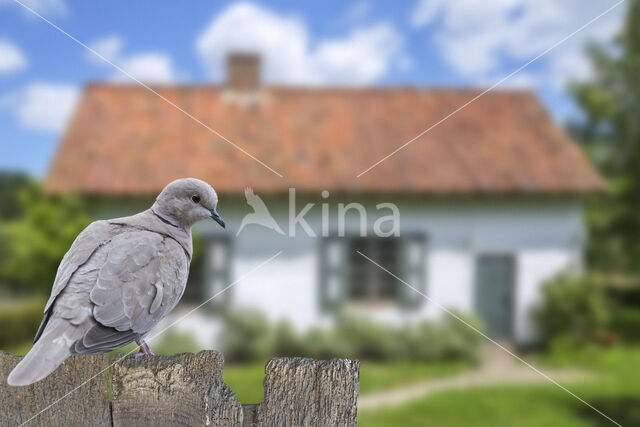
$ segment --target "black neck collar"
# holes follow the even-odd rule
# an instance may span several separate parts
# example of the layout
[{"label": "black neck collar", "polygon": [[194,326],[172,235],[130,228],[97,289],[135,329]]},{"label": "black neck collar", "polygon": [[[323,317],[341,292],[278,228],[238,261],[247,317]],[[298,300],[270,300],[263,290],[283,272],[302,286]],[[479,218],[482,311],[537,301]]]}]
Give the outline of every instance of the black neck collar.
[{"label": "black neck collar", "polygon": [[156,216],[163,222],[171,226],[179,229],[180,227],[163,217],[156,212],[154,211],[156,210],[151,209],[152,213]]}]

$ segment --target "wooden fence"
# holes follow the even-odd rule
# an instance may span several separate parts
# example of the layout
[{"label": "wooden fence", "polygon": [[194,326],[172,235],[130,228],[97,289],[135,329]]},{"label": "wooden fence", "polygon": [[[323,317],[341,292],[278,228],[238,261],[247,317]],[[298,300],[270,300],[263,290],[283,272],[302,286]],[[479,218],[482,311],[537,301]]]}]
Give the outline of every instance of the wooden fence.
[{"label": "wooden fence", "polygon": [[359,372],[359,362],[345,359],[323,361],[301,358],[274,358],[267,363],[265,370],[263,402],[253,405],[240,405],[235,394],[223,381],[223,355],[215,351],[203,351],[195,355],[188,353],[172,356],[126,357],[109,368],[109,356],[73,356],[46,379],[26,387],[11,387],[6,384],[7,375],[22,358],[0,351],[0,425],[44,425],[48,426],[63,425],[119,426],[138,425],[170,426],[177,425],[250,426],[345,426],[356,425]]}]

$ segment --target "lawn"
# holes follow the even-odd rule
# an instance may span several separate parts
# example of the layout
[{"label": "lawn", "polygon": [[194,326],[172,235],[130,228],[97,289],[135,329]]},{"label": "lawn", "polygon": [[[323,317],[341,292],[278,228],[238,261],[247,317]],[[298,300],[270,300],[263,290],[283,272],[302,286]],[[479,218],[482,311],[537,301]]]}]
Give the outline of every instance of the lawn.
[{"label": "lawn", "polygon": [[[432,363],[416,362],[396,362],[384,363],[362,362],[360,372],[360,393],[366,393],[432,378],[454,374],[470,368],[468,364],[461,362],[436,362]],[[263,400],[263,392],[262,383],[264,375],[264,362],[254,364],[232,365],[225,366],[223,375],[225,383],[235,391],[240,403],[257,403]]]},{"label": "lawn", "polygon": [[[360,411],[359,424],[363,426],[400,426],[413,425],[436,426],[494,426],[499,425],[522,426],[604,426],[613,424],[579,401],[554,385],[488,387],[463,391],[443,392],[397,407],[371,411]],[[569,389],[622,425],[640,425],[640,347],[605,350],[592,350],[562,357],[537,359],[537,365],[542,364],[582,366],[596,373],[594,378],[580,383],[567,385]]]}]

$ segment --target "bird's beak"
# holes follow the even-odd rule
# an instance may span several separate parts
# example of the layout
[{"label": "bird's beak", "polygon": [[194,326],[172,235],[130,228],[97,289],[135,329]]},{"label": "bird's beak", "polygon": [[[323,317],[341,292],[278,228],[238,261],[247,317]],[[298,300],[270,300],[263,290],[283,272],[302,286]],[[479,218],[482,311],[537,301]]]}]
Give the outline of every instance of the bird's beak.
[{"label": "bird's beak", "polygon": [[216,211],[212,209],[211,211],[210,209],[211,214],[211,218],[215,221],[223,228],[226,228],[225,223],[224,221]]}]

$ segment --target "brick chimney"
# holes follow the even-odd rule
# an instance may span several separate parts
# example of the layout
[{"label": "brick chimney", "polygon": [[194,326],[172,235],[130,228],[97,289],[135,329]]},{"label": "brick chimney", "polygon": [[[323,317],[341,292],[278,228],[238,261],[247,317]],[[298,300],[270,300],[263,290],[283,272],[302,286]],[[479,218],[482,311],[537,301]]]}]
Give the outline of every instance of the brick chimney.
[{"label": "brick chimney", "polygon": [[259,54],[248,52],[231,52],[227,55],[226,64],[227,81],[226,84],[228,90],[240,93],[255,93],[260,89],[261,71],[261,59]]}]

